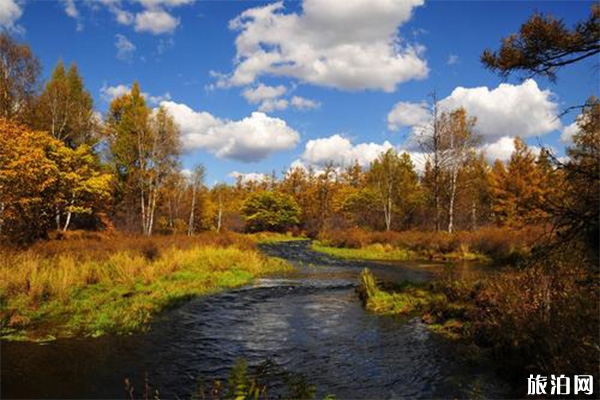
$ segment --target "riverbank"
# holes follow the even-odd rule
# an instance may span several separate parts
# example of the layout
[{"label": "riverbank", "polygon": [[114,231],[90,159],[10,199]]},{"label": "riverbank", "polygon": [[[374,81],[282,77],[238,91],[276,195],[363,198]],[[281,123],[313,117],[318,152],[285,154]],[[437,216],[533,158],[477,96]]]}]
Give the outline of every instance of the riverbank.
[{"label": "riverbank", "polygon": [[570,376],[582,371],[595,376],[599,351],[595,344],[599,325],[598,302],[599,291],[597,273],[588,269],[584,260],[576,259],[568,253],[559,251],[555,253],[547,252],[543,258],[532,256],[523,262],[519,268],[508,268],[493,274],[458,279],[448,274],[426,283],[405,282],[399,286],[379,283],[367,269],[362,272],[358,292],[367,311],[383,315],[417,315],[429,328],[469,350],[467,356],[478,362],[489,362],[521,391],[524,376],[531,374],[550,375],[554,370]]},{"label": "riverbank", "polygon": [[515,264],[529,254],[534,246],[541,241],[547,234],[543,227],[531,226],[519,229],[513,229],[489,227],[474,231],[462,231],[451,234],[444,232],[410,231],[400,232],[390,231],[386,232],[368,231],[356,228],[321,232],[312,246],[313,250],[334,256],[349,259],[398,261],[415,260],[462,261],[494,262],[502,265]]},{"label": "riverbank", "polygon": [[192,238],[182,237],[162,237],[144,238],[138,237],[78,238],[40,243],[27,250],[2,249],[4,255],[0,264],[0,281],[2,340],[49,340],[60,337],[83,336],[98,336],[109,333],[126,334],[146,330],[155,315],[193,297],[247,284],[254,278],[270,273],[288,271],[291,267],[285,261],[260,254],[254,247],[253,241],[241,235],[224,234],[219,236],[207,234]]},{"label": "riverbank", "polygon": [[[238,358],[246,359],[250,376],[268,359],[295,375],[274,375],[276,379],[285,378],[269,388],[268,397],[324,399],[329,393],[337,398],[394,398],[400,393],[409,398],[510,398],[503,381],[483,368],[472,369],[458,357],[459,348],[430,332],[418,318],[387,318],[365,311],[354,292],[362,267],[369,267],[376,277],[387,282],[424,282],[432,278],[431,263],[403,263],[395,265],[335,259],[311,250],[308,240],[259,245],[265,254],[286,260],[295,267],[293,273],[261,279],[246,287],[188,301],[156,318],[148,332],[140,335],[107,335],[97,338],[80,338],[57,340],[42,346],[25,342],[3,342],[2,374],[4,395],[8,398],[119,398],[124,396],[124,378],[135,386],[134,397],[153,396],[157,390],[160,398],[193,398],[229,396],[226,392]],[[215,381],[221,381],[219,394],[212,391]],[[288,383],[293,386],[292,391],[285,390]],[[305,392],[314,387],[316,392]]]}]

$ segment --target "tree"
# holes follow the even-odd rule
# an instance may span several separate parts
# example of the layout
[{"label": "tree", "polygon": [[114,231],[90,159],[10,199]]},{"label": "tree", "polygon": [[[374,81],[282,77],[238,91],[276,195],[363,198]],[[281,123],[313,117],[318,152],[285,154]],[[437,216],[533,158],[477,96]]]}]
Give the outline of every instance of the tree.
[{"label": "tree", "polygon": [[54,215],[52,199],[55,191],[55,184],[58,178],[58,170],[56,165],[50,157],[60,147],[60,143],[43,132],[34,131],[0,117],[0,119],[0,178],[0,228],[2,233],[15,241],[26,242],[46,236]]},{"label": "tree", "polygon": [[171,233],[176,233],[186,229],[186,223],[183,217],[184,203],[187,185],[187,177],[180,171],[173,171],[165,180],[164,184],[161,190],[161,198],[165,199],[162,203],[163,207],[163,213],[166,214],[165,223],[161,225],[161,230]]},{"label": "tree", "polygon": [[486,222],[489,216],[491,200],[490,185],[490,168],[483,154],[476,155],[474,154],[468,159],[463,172],[464,176],[463,183],[462,200],[467,211],[468,227],[473,230],[477,229],[480,225]]},{"label": "tree", "polygon": [[340,210],[355,227],[365,227],[373,229],[381,229],[385,226],[381,222],[379,207],[380,201],[376,192],[370,188],[363,188],[349,193],[348,195],[344,197],[341,205]]},{"label": "tree", "polygon": [[15,43],[12,38],[5,33],[0,33],[0,118],[15,119],[22,122],[28,122],[31,105],[38,88],[38,80],[41,69],[40,63],[33,53],[28,45]]},{"label": "tree", "polygon": [[586,103],[581,114],[577,119],[578,132],[573,136],[573,145],[566,150],[570,160],[565,163],[555,162],[564,175],[563,184],[560,189],[564,196],[558,197],[557,202],[548,204],[547,210],[553,217],[555,226],[564,241],[578,240],[584,243],[592,250],[596,261],[594,265],[598,266],[599,247],[600,242],[600,102],[597,98],[591,97]]},{"label": "tree", "polygon": [[252,232],[261,231],[283,231],[299,223],[300,208],[292,197],[279,192],[271,191],[263,191],[254,193],[247,198],[242,207],[242,212],[245,218],[247,230]]},{"label": "tree", "polygon": [[481,60],[485,67],[498,73],[503,77],[507,77],[511,73],[517,71],[523,71],[530,77],[537,75],[546,76],[552,80],[556,80],[556,70],[563,67],[590,57],[596,56],[600,51],[600,8],[599,4],[594,4],[588,19],[580,22],[572,29],[568,29],[562,20],[549,16],[537,13],[522,25],[518,33],[503,39],[500,49],[495,52],[488,49],[483,52]]},{"label": "tree", "polygon": [[94,144],[94,137],[97,125],[94,114],[92,97],[85,88],[75,64],[71,64],[70,68],[66,71],[62,61],[59,61],[52,74],[50,79],[45,86],[37,101],[35,124],[36,128],[47,131],[54,137],[62,141],[70,147],[74,148],[82,144]]},{"label": "tree", "polygon": [[383,153],[372,163],[368,172],[368,177],[369,185],[375,193],[377,197],[384,216],[384,221],[386,230],[391,230],[392,224],[392,216],[396,214],[404,217],[411,212],[413,207],[416,203],[418,188],[418,178],[409,155],[406,153],[399,155],[392,149]]},{"label": "tree", "polygon": [[506,168],[500,160],[495,162],[491,175],[491,186],[494,202],[492,209],[500,223],[510,226],[521,226],[525,224],[539,221],[546,216],[540,207],[544,197],[542,185],[542,175],[536,163],[536,157],[522,140],[517,137],[514,142],[515,148]]},{"label": "tree", "polygon": [[188,236],[192,236],[194,234],[195,226],[194,213],[195,213],[197,194],[199,189],[203,186],[204,182],[205,174],[205,169],[203,165],[199,164],[194,167],[194,168],[189,179],[189,183],[192,194],[192,200],[190,210],[189,220],[188,225]]},{"label": "tree", "polygon": [[441,229],[441,203],[443,191],[443,174],[448,162],[450,154],[448,131],[448,119],[447,114],[441,111],[435,91],[431,96],[430,117],[430,122],[418,128],[417,136],[421,150],[426,156],[426,180],[429,191],[431,195],[434,211],[434,224],[436,232]]},{"label": "tree", "polygon": [[139,204],[138,209],[143,234],[148,235],[152,234],[155,212],[160,191],[168,176],[178,165],[178,157],[180,150],[179,131],[173,119],[163,107],[153,112],[147,107],[137,81],[133,86],[131,92],[116,99],[111,103],[107,125],[111,144],[111,150],[116,170],[120,180],[122,196],[125,200],[129,200],[130,207],[134,204],[132,200],[137,196]]},{"label": "tree", "polygon": [[213,212],[210,216],[217,232],[224,230],[228,230],[239,231],[243,229],[243,223],[241,211],[246,194],[242,189],[221,183],[212,187],[209,193],[209,204],[213,205]]},{"label": "tree", "polygon": [[473,130],[476,120],[475,118],[468,118],[465,108],[460,108],[446,115],[448,121],[446,125],[448,130],[448,160],[447,164],[449,177],[448,227],[448,232],[452,233],[454,229],[455,206],[460,175],[464,172],[465,167],[470,157],[474,156],[474,148],[478,141],[477,137],[473,134]]},{"label": "tree", "polygon": [[0,117],[0,196],[0,231],[15,241],[25,242],[46,237],[51,227],[57,210],[67,213],[68,217],[63,230],[69,227],[70,215],[78,213],[90,213],[108,198],[111,176],[99,170],[93,154],[88,147],[82,146],[75,150],[69,148],[45,132],[35,131]]},{"label": "tree", "polygon": [[112,175],[101,170],[96,156],[88,145],[81,145],[74,149],[63,145],[57,148],[58,179],[56,180],[57,190],[54,200],[59,215],[66,214],[65,224],[56,228],[67,231],[71,222],[73,214],[91,214],[111,197]]}]

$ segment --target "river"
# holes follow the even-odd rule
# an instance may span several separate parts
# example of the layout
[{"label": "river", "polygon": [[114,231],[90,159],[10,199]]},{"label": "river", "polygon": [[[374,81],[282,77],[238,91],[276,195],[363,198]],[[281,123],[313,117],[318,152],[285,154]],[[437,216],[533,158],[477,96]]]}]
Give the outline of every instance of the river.
[{"label": "river", "polygon": [[354,290],[361,269],[368,266],[379,280],[399,282],[403,280],[422,281],[430,279],[442,266],[434,264],[412,263],[387,264],[343,261],[312,252],[308,242],[299,241],[264,245],[261,249],[268,254],[288,259],[297,268],[293,273],[256,280],[252,285],[219,294],[195,299],[158,317],[148,333],[126,336],[62,339],[44,344],[1,342],[1,398],[125,398],[124,379],[129,378],[137,388],[133,396],[140,397],[145,379],[159,391],[161,398],[191,398],[200,376],[209,381],[216,378],[225,379],[236,359],[243,358],[252,366],[269,359],[288,371],[304,375],[309,383],[316,385],[318,399],[331,393],[337,398],[409,398],[506,397],[506,388],[492,373],[471,367],[458,356],[456,346],[432,333],[418,318],[381,317],[365,312]]}]

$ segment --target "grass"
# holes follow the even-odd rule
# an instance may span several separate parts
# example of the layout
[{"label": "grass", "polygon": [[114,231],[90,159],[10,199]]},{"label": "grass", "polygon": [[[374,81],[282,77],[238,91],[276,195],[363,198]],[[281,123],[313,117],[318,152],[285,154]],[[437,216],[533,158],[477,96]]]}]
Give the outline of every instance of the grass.
[{"label": "grass", "polygon": [[487,262],[492,261],[503,264],[515,264],[530,254],[532,249],[547,233],[544,227],[536,226],[531,226],[519,229],[512,229],[496,227],[487,227],[474,231],[462,231],[451,234],[446,232],[418,231],[405,231],[401,232],[389,231],[382,232],[365,230],[357,228],[342,230],[323,231],[318,235],[319,242],[313,249],[344,258],[358,258],[376,260],[398,260],[417,259],[447,261],[476,261]]},{"label": "grass", "polygon": [[289,232],[285,233],[267,232],[261,232],[245,235],[258,243],[275,243],[291,241],[298,241],[307,240],[306,236],[299,235],[295,235]]},{"label": "grass", "polygon": [[445,300],[444,296],[428,289],[429,284],[425,283],[419,284],[409,282],[405,282],[395,287],[393,291],[385,291],[380,289],[376,282],[375,278],[369,270],[365,267],[360,276],[360,283],[358,289],[359,296],[363,302],[367,310],[383,315],[406,315],[426,309],[434,303]]},{"label": "grass", "polygon": [[340,258],[357,260],[390,261],[425,260],[458,261],[473,261],[488,262],[491,260],[483,254],[471,252],[467,250],[450,252],[441,254],[436,254],[429,251],[415,251],[404,248],[398,248],[388,244],[382,244],[378,243],[367,245],[361,248],[349,248],[329,246],[320,241],[311,243],[312,249],[316,251]]},{"label": "grass", "polygon": [[311,246],[313,250],[327,254],[336,257],[347,259],[378,260],[400,261],[412,259],[416,256],[414,252],[404,249],[398,249],[389,245],[375,244],[360,248],[343,248],[328,246],[322,242],[313,242]]},{"label": "grass", "polygon": [[[167,246],[156,238],[157,246],[143,250],[122,250],[112,253],[81,252],[73,251],[60,254],[52,254],[31,250],[9,254],[0,261],[0,283],[2,334],[5,339],[43,340],[58,337],[79,336],[97,336],[109,333],[126,334],[147,329],[153,317],[158,313],[193,297],[247,284],[255,277],[270,273],[289,270],[290,266],[282,260],[266,257],[251,248],[245,248],[246,242],[240,241],[241,246],[231,245],[222,248],[214,243],[197,242],[194,247],[185,242],[182,248]],[[116,244],[108,243],[109,247]]]},{"label": "grass", "polygon": [[595,375],[600,351],[597,344],[599,322],[598,299],[600,289],[597,270],[589,268],[590,262],[567,251],[544,252],[542,258],[530,258],[527,264],[518,269],[510,268],[485,276],[473,276],[458,279],[450,274],[442,276],[433,282],[420,284],[404,283],[395,287],[378,285],[373,276],[368,270],[362,271],[358,293],[368,311],[384,315],[420,315],[431,331],[438,333],[463,345],[477,349],[477,353],[494,362],[500,373],[507,376],[510,381],[519,382],[523,375],[534,373],[550,374],[554,371],[572,375],[585,371]]}]

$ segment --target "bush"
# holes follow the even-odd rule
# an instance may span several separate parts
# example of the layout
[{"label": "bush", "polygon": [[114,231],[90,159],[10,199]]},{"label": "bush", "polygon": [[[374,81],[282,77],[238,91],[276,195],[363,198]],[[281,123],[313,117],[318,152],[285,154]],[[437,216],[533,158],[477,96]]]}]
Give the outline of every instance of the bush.
[{"label": "bush", "polygon": [[243,205],[242,210],[246,223],[246,229],[251,232],[268,231],[283,232],[295,225],[299,224],[300,208],[293,197],[279,192],[269,191],[262,191],[250,195]]}]

